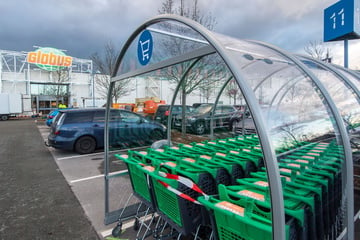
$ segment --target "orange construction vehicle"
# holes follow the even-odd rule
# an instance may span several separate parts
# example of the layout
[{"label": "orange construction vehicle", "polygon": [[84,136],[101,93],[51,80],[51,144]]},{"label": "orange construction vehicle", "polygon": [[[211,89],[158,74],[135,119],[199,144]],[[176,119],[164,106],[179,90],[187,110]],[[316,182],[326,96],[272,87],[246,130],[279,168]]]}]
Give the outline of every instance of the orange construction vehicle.
[{"label": "orange construction vehicle", "polygon": [[135,105],[134,103],[113,103],[112,106],[114,108],[122,109],[132,111],[134,111]]},{"label": "orange construction vehicle", "polygon": [[134,108],[134,112],[140,113],[144,115],[145,116],[153,116],[155,113],[157,109],[158,105],[166,104],[164,100],[161,100],[156,97],[152,97],[150,98],[137,98],[136,101],[136,107]]}]

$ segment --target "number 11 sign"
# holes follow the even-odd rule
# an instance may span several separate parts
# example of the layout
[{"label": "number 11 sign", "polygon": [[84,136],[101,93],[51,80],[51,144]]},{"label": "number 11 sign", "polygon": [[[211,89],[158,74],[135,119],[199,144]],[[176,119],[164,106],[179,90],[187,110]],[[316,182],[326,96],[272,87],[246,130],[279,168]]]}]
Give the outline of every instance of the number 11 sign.
[{"label": "number 11 sign", "polygon": [[340,1],[332,5],[324,10],[324,42],[331,41],[356,39],[360,38],[360,0],[340,0]]}]

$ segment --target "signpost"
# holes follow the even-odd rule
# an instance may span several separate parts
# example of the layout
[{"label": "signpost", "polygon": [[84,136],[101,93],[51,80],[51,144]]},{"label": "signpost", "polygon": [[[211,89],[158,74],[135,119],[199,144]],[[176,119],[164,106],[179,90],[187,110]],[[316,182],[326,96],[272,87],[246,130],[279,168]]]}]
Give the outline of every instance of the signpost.
[{"label": "signpost", "polygon": [[334,4],[324,10],[324,42],[344,40],[344,67],[348,68],[348,40],[360,38],[360,0],[340,0]]}]

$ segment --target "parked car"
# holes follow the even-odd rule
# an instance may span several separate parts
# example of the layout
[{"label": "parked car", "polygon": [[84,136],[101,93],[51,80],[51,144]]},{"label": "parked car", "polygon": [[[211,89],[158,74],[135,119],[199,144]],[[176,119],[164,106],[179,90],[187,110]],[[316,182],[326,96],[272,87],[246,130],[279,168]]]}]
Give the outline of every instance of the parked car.
[{"label": "parked car", "polygon": [[50,127],[52,123],[55,116],[59,113],[58,109],[54,110],[53,110],[47,115],[46,122],[45,120],[46,125]]},{"label": "parked car", "polygon": [[[48,138],[47,145],[58,149],[71,150],[81,154],[93,153],[96,149],[104,147],[105,108],[92,108],[90,109],[82,109],[60,110],[53,123]],[[158,140],[163,139],[166,134],[166,126],[146,119],[140,115],[126,110],[116,109],[111,109],[109,119],[109,143],[111,146],[124,147],[138,146],[150,144]]]},{"label": "parked car", "polygon": [[[194,111],[187,115],[185,123],[187,128],[188,129],[196,134],[201,135],[205,133],[209,132],[210,128],[211,118],[213,118],[213,128],[227,128],[230,130],[232,130],[233,125],[240,121],[243,112],[238,110],[232,105],[217,105],[213,115],[213,111],[214,104],[203,104],[194,109]],[[175,118],[174,125],[175,128],[181,128],[182,124],[182,119],[179,115]]]},{"label": "parked car", "polygon": [[[193,103],[192,106],[194,108],[196,108],[204,104],[204,103]],[[207,103],[205,103],[205,104],[206,104]]]},{"label": "parked car", "polygon": [[[165,125],[167,125],[168,121],[168,117],[170,114],[170,105],[159,105],[156,112],[154,116],[154,120],[161,123]],[[182,105],[174,105],[172,109],[172,117],[174,118],[182,113]],[[186,106],[185,105],[186,109],[185,113],[188,114],[192,112],[194,108],[191,106]]]},{"label": "parked car", "polygon": [[[57,115],[58,114],[60,109],[54,109],[56,110],[52,110],[47,116],[46,121],[45,120],[46,125],[50,127],[54,119]],[[72,108],[62,108],[62,110],[70,109]]]}]

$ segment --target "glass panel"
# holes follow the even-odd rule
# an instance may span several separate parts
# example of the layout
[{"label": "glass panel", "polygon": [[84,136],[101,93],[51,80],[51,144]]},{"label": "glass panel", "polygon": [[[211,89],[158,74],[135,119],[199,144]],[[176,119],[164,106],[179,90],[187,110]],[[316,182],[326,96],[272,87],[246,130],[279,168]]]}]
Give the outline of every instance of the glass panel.
[{"label": "glass panel", "polygon": [[335,66],[339,72],[345,75],[357,88],[358,89],[360,89],[360,73],[358,71],[354,71],[340,67],[341,66]]},{"label": "glass panel", "polygon": [[333,135],[338,131],[334,129],[333,118],[328,108],[324,103],[322,97],[311,80],[292,62],[270,49],[258,44],[229,38],[220,36],[220,40],[224,42],[226,48],[229,52],[237,61],[238,66],[242,71],[245,80],[252,88],[261,107],[262,112],[270,132],[273,145],[278,152],[285,147],[296,146],[305,141],[313,141],[327,138],[329,135]]},{"label": "glass panel", "polygon": [[[149,147],[156,140],[164,139],[166,134],[166,128],[161,124],[157,123],[152,120],[153,116],[153,112],[151,110],[152,104],[157,104],[160,102],[152,99],[144,94],[143,90],[148,90],[145,82],[149,79],[144,76],[136,76],[138,77],[118,81],[113,84],[112,93],[113,96],[111,106],[118,111],[111,111],[109,118],[109,141],[112,150],[118,150],[135,147]],[[115,91],[124,92],[122,95],[115,94]]]},{"label": "glass panel", "polygon": [[38,84],[32,83],[31,86],[31,94],[36,95],[47,95],[60,96],[64,96],[68,94],[68,84]]},{"label": "glass panel", "polygon": [[[320,226],[316,226],[317,238],[323,238],[337,228],[336,223],[343,220],[345,208],[343,208],[346,198],[341,196],[341,192],[345,193],[346,185],[340,187],[341,183],[345,183],[344,151],[338,128],[331,111],[324,97],[313,81],[293,62],[271,49],[257,43],[234,40],[229,41],[229,38],[225,38],[224,44],[229,53],[236,61],[245,81],[251,86],[260,105],[262,114],[269,132],[269,136],[277,154],[279,169],[281,176],[287,184],[283,189],[286,194],[293,185],[300,190],[304,184],[320,187],[322,193],[329,196],[334,194],[333,184],[339,186],[336,191],[339,197],[331,198],[332,204],[340,214],[335,216],[329,201],[324,196],[319,196],[323,204],[328,205],[316,210],[322,212],[323,220],[319,219],[315,222],[325,222]],[[333,165],[333,169],[324,171],[323,166],[329,164]],[[331,164],[328,158],[332,158],[337,163]],[[287,205],[286,195],[284,195],[284,204]]]},{"label": "glass panel", "polygon": [[[349,130],[354,128],[360,125],[360,118],[359,97],[355,93],[341,78],[337,76],[332,72],[322,67],[317,63],[310,60],[301,58],[302,62],[307,65],[323,84],[326,88],[341,114],[345,124],[347,124],[347,129]],[[346,75],[349,76],[349,74]]]}]

